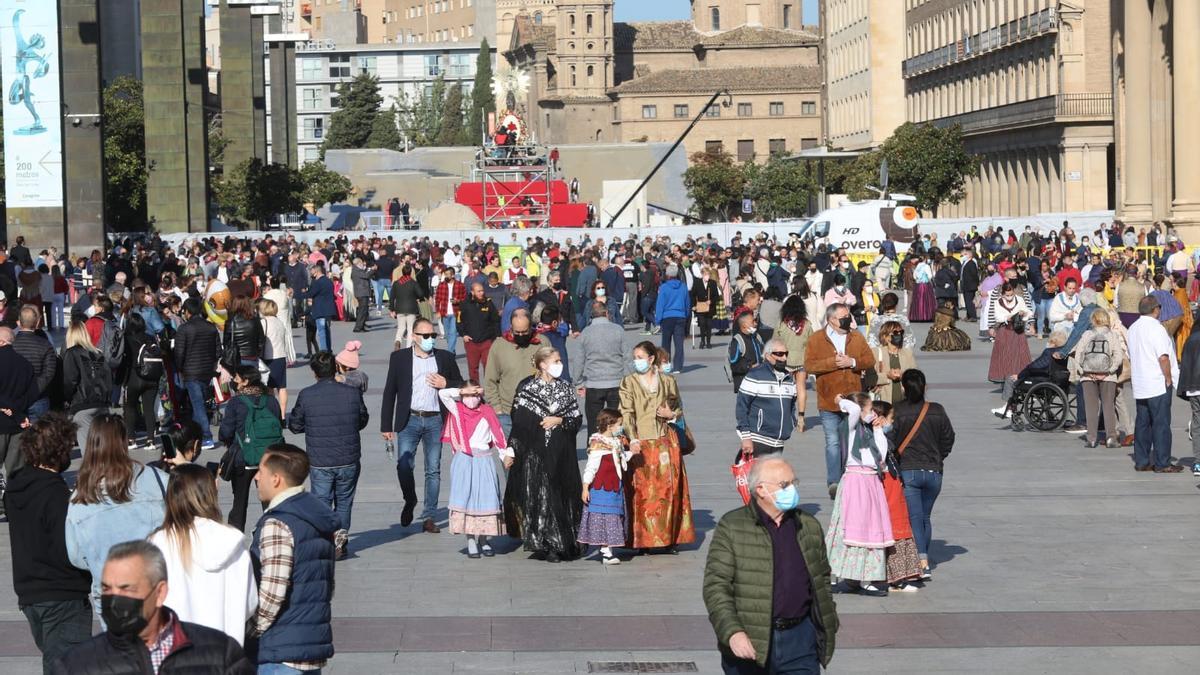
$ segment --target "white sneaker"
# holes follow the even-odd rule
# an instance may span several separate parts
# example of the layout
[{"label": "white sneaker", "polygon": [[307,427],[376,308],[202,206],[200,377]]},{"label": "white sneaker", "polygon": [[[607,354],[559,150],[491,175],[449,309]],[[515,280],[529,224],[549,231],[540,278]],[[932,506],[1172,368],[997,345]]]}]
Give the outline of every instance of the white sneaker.
[{"label": "white sneaker", "polygon": [[1005,418],[1009,417],[1009,411],[1007,406],[1000,406],[1002,407],[995,408],[991,410],[994,415],[1001,418]]},{"label": "white sneaker", "polygon": [[891,590],[895,592],[914,593],[919,591],[920,587],[914,584],[905,582],[891,587]]},{"label": "white sneaker", "polygon": [[617,565],[621,564],[620,559],[613,555],[602,556],[602,564],[607,566],[612,565]]}]

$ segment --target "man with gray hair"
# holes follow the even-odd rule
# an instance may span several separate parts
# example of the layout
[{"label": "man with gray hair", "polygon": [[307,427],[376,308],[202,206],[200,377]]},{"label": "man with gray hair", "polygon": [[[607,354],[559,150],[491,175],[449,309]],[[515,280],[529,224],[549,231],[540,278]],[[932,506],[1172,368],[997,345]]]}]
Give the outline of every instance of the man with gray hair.
[{"label": "man with gray hair", "polygon": [[161,675],[182,672],[208,672],[251,675],[255,669],[236,640],[215,629],[179,620],[176,614],[164,604],[168,593],[167,567],[162,552],[146,540],[134,540],[115,545],[109,550],[101,582],[101,612],[107,631],[77,646],[53,664],[52,672],[72,675],[121,672],[135,673],[152,672]]},{"label": "man with gray hair", "polygon": [[812,515],[800,509],[795,474],[788,462],[776,455],[756,460],[747,481],[752,502],[723,515],[712,536],[704,573],[703,597],[722,657],[722,668],[725,673],[818,673],[833,657],[839,621],[830,583],[830,572],[821,525]]},{"label": "man with gray hair", "polygon": [[528,277],[522,275],[514,279],[510,287],[510,296],[501,313],[500,325],[501,333],[508,333],[511,329],[511,323],[513,312],[518,309],[529,309],[528,301],[532,294],[532,285]]},{"label": "man with gray hair", "polygon": [[595,420],[599,412],[606,408],[620,408],[619,393],[620,382],[626,373],[626,363],[622,346],[624,328],[610,321],[606,302],[594,301],[591,305],[591,322],[582,332],[579,339],[580,355],[571,362],[579,366],[571,374],[572,380],[578,384],[579,392],[585,399],[584,409],[590,435],[595,432]]},{"label": "man with gray hair", "polygon": [[767,344],[763,353],[764,361],[752,368],[742,380],[737,394],[735,411],[737,423],[737,430],[743,454],[757,456],[781,452],[797,425],[797,385],[788,369],[788,348],[781,340],[772,339]]}]

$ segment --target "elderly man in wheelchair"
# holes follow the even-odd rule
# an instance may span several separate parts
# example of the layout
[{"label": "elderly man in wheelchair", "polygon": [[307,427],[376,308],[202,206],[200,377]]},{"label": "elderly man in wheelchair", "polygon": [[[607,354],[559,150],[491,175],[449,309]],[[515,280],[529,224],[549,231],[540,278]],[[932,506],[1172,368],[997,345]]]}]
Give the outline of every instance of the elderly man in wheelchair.
[{"label": "elderly man in wheelchair", "polygon": [[1017,375],[1004,380],[1002,395],[1007,404],[991,411],[1000,418],[1011,417],[1011,425],[1014,431],[1023,431],[1027,426],[1040,431],[1052,431],[1074,423],[1075,398],[1074,387],[1070,385],[1067,360],[1056,353],[1066,342],[1068,337],[1065,332],[1057,331],[1050,335],[1047,348]]}]

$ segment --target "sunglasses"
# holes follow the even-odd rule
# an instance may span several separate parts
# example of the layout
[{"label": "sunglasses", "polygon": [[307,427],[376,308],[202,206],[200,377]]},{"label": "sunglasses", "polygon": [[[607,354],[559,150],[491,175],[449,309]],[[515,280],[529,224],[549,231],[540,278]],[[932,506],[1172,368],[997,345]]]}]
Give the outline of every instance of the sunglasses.
[{"label": "sunglasses", "polygon": [[783,358],[788,356],[788,351],[774,351],[770,353],[777,358]]},{"label": "sunglasses", "polygon": [[436,338],[437,333],[414,333],[415,336],[422,338]]}]

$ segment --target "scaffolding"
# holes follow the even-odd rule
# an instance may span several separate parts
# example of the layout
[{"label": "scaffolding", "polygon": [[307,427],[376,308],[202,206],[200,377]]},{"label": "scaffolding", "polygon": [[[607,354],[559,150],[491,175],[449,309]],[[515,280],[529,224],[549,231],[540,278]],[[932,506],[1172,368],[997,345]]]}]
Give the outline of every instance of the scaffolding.
[{"label": "scaffolding", "polygon": [[482,222],[485,228],[504,229],[515,227],[550,227],[553,201],[552,182],[556,179],[554,167],[546,146],[523,144],[502,146],[488,145],[477,151],[473,179],[481,185]]}]

